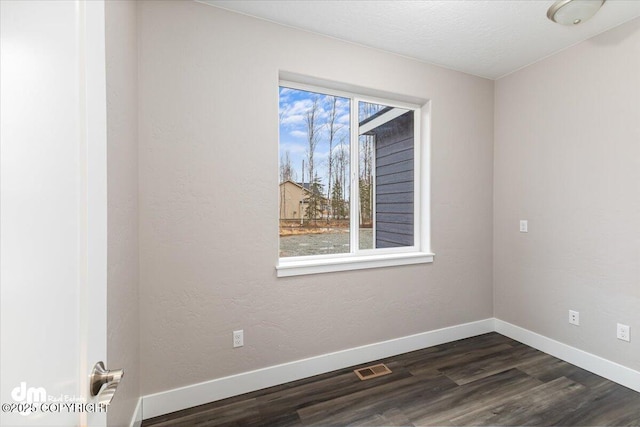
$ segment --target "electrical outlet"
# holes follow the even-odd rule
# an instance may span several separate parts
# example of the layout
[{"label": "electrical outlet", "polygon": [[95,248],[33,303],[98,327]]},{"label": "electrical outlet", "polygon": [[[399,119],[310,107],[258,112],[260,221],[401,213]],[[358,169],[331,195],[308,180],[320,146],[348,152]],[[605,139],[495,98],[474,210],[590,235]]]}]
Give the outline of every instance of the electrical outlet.
[{"label": "electrical outlet", "polygon": [[244,344],[243,330],[236,330],[238,331],[233,331],[233,348],[242,347]]},{"label": "electrical outlet", "polygon": [[630,328],[628,325],[624,325],[619,323],[617,325],[617,338],[621,340],[629,342],[630,340]]},{"label": "electrical outlet", "polygon": [[528,221],[526,220],[520,220],[520,230],[518,230],[522,233],[527,233],[528,231]]},{"label": "electrical outlet", "polygon": [[574,325],[579,326],[580,324],[579,316],[579,312],[573,310],[569,310],[569,323]]}]

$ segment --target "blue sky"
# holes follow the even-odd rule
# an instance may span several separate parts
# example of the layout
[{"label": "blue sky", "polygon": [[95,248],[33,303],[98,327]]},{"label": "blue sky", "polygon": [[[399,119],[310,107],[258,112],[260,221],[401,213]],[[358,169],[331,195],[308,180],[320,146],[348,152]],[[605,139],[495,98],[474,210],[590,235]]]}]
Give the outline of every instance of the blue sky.
[{"label": "blue sky", "polygon": [[[279,107],[280,119],[280,142],[279,149],[280,159],[288,150],[295,173],[295,177],[298,182],[302,181],[301,167],[303,158],[305,162],[305,182],[308,182],[307,155],[308,145],[305,115],[312,105],[315,97],[320,101],[316,119],[319,126],[319,140],[314,155],[315,168],[326,189],[328,170],[329,138],[328,122],[331,109],[332,96],[311,92],[281,87]],[[340,140],[344,143],[343,147],[348,151],[349,139],[349,99],[337,97],[337,117],[335,126],[340,128],[334,137],[334,153],[340,149]]]}]

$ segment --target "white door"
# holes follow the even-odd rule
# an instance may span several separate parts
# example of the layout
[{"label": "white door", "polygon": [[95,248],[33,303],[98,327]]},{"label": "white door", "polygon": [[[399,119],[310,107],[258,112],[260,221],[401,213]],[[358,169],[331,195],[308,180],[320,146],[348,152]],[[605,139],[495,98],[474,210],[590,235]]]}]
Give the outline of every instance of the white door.
[{"label": "white door", "polygon": [[106,424],[106,416],[96,405],[97,400],[88,395],[88,376],[94,364],[106,357],[106,131],[104,16],[104,0],[23,1],[1,0],[0,93],[0,185],[1,381],[2,425],[74,426],[81,425],[101,426]]}]

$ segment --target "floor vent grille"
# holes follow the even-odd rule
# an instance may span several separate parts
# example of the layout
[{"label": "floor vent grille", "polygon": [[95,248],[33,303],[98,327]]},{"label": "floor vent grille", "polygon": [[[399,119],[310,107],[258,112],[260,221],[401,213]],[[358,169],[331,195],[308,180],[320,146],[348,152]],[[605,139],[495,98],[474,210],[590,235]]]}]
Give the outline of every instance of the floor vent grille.
[{"label": "floor vent grille", "polygon": [[355,374],[362,380],[366,380],[389,374],[393,372],[383,363],[371,366],[354,370]]}]

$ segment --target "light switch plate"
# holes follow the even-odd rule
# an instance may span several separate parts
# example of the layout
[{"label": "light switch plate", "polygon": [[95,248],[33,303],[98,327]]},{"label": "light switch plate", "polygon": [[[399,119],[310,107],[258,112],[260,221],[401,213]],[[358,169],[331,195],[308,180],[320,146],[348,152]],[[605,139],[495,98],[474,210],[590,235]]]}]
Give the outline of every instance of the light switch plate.
[{"label": "light switch plate", "polygon": [[527,233],[528,231],[528,221],[526,220],[520,220],[520,227],[519,231],[522,233]]}]

